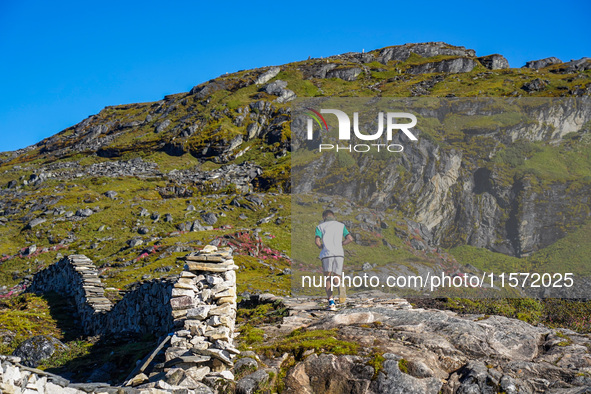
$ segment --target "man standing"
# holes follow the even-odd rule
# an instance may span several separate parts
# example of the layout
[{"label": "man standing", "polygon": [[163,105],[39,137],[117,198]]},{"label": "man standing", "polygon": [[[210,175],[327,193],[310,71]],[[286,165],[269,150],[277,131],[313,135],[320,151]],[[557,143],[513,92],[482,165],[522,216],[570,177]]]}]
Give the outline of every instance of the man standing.
[{"label": "man standing", "polygon": [[[340,285],[344,259],[344,253],[343,246],[353,242],[353,238],[343,223],[337,221],[332,210],[325,210],[322,215],[323,219],[322,223],[316,227],[315,236],[315,243],[321,250],[319,258],[321,259],[322,263],[324,278],[326,282],[326,290],[328,301],[328,308],[331,310],[336,310],[336,306],[332,294],[332,276],[338,276]],[[339,291],[344,292],[343,287]]]}]

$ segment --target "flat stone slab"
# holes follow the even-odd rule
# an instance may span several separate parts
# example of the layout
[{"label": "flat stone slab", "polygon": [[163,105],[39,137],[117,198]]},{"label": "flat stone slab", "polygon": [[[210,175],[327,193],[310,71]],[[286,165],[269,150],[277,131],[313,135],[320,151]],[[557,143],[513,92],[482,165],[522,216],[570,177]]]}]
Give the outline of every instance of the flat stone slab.
[{"label": "flat stone slab", "polygon": [[181,363],[194,364],[202,363],[211,360],[211,356],[199,355],[197,356],[183,356],[174,358],[164,363],[164,367],[167,368]]},{"label": "flat stone slab", "polygon": [[235,270],[239,267],[231,263],[232,264],[223,264],[225,263],[217,264],[208,263],[194,262],[186,262],[186,269],[190,271],[194,271],[225,272],[231,270]]}]

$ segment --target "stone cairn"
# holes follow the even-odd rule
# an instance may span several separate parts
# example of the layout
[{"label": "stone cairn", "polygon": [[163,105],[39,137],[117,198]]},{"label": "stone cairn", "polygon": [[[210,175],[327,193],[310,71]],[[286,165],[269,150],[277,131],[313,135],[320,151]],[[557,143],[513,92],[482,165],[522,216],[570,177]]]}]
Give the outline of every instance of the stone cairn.
[{"label": "stone cairn", "polygon": [[[182,258],[185,263],[184,270],[174,285],[170,302],[174,321],[175,331],[170,337],[170,346],[164,350],[165,362],[155,365],[150,377],[151,382],[157,377],[171,384],[189,388],[197,387],[202,380],[210,386],[215,386],[218,379],[233,380],[234,376],[231,371],[234,356],[240,353],[233,345],[236,311],[236,269],[230,248],[218,249],[214,246],[209,245],[199,252],[190,254]],[[148,376],[135,377],[130,380],[127,384],[136,385]],[[150,388],[155,383],[148,383],[135,386],[139,388]],[[157,383],[154,387],[160,387]]]}]

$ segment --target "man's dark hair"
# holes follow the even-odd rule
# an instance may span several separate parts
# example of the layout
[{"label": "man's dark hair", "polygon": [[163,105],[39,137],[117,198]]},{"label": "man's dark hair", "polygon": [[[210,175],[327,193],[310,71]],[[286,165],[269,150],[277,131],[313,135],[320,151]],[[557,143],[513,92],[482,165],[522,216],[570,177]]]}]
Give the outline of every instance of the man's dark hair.
[{"label": "man's dark hair", "polygon": [[333,216],[334,218],[334,212],[331,210],[325,210],[322,215],[323,219],[324,219],[329,216]]}]

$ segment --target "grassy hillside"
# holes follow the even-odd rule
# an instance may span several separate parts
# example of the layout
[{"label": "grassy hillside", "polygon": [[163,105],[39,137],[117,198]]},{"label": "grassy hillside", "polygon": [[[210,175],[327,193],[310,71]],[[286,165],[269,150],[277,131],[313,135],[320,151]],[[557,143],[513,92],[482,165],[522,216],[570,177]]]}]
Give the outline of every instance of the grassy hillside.
[{"label": "grassy hillside", "polygon": [[[292,236],[291,212],[297,213],[296,232],[306,234],[305,226],[317,223],[320,212],[305,205],[311,201],[292,202],[289,193],[291,163],[289,102],[280,102],[254,81],[268,68],[231,73],[196,86],[192,92],[170,95],[158,101],[105,107],[101,112],[25,150],[0,153],[0,284],[5,301],[0,314],[0,326],[4,341],[0,353],[8,353],[28,336],[43,333],[56,336],[71,345],[72,353],[59,355],[45,364],[45,368],[59,368],[76,358],[84,365],[69,364],[70,368],[91,369],[94,341],[80,336],[73,327],[59,327],[67,318],[54,315],[50,298],[14,296],[23,280],[58,260],[61,255],[79,253],[87,255],[96,264],[113,300],[140,281],[179,273],[182,268],[176,259],[220,238],[234,245],[238,275],[238,292],[289,295],[292,242],[301,249],[313,239]],[[589,94],[591,70],[564,73],[558,65],[537,70],[522,68],[490,70],[477,61],[471,72],[411,74],[413,67],[458,58],[451,56],[422,57],[414,53],[403,61],[358,63],[345,55],[282,65],[280,72],[266,83],[282,80],[299,97],[420,97],[557,97]],[[567,269],[591,275],[589,262],[591,221],[577,229],[569,229],[566,237],[522,260],[471,246],[457,246],[450,250],[419,251],[410,244],[419,235],[405,233],[408,227],[399,211],[386,211],[387,226],[379,234],[363,229],[356,230],[367,247],[351,245],[348,257],[352,268],[359,271],[365,262],[380,265],[397,264],[413,270],[418,263],[428,265],[445,261],[456,266],[470,264],[486,270]],[[533,186],[544,186],[556,181],[571,182],[572,189],[591,182],[591,140],[589,134],[577,133],[565,137],[559,144],[525,142],[505,145],[461,132],[475,124],[457,124],[457,134],[438,134],[440,124],[425,128],[424,137],[446,146],[464,150],[477,159],[471,164],[494,168],[502,184],[521,174],[530,174]],[[173,176],[176,170],[198,175],[216,170],[228,172],[226,164],[257,164],[263,172],[252,180],[252,194],[231,183],[220,187],[216,180],[198,181]],[[360,73],[352,80],[309,76],[310,71],[329,64],[341,69],[360,68]],[[155,338],[141,338],[132,346],[103,357],[116,364],[131,353],[140,358]],[[113,163],[151,169],[132,175],[87,172],[89,168],[102,168]],[[204,224],[203,214],[214,213],[218,219],[209,230],[191,231],[178,226],[197,220]],[[316,248],[311,248],[293,264],[316,263]],[[543,89],[528,91],[524,85],[538,79],[543,80]],[[338,158],[341,167],[353,165],[346,153]],[[495,120],[511,124],[522,120],[509,117]],[[340,219],[355,222],[355,214],[344,214]],[[487,119],[475,119],[479,127],[486,127]],[[287,353],[293,350],[288,342],[280,344]],[[40,174],[54,174],[38,181]],[[366,179],[374,179],[377,175],[369,172]],[[461,122],[451,116],[446,122]],[[369,52],[377,58],[381,50]],[[32,226],[33,219],[45,220]],[[246,199],[255,196],[261,203]],[[76,213],[91,210],[87,216]],[[390,259],[381,259],[385,251]]]}]

